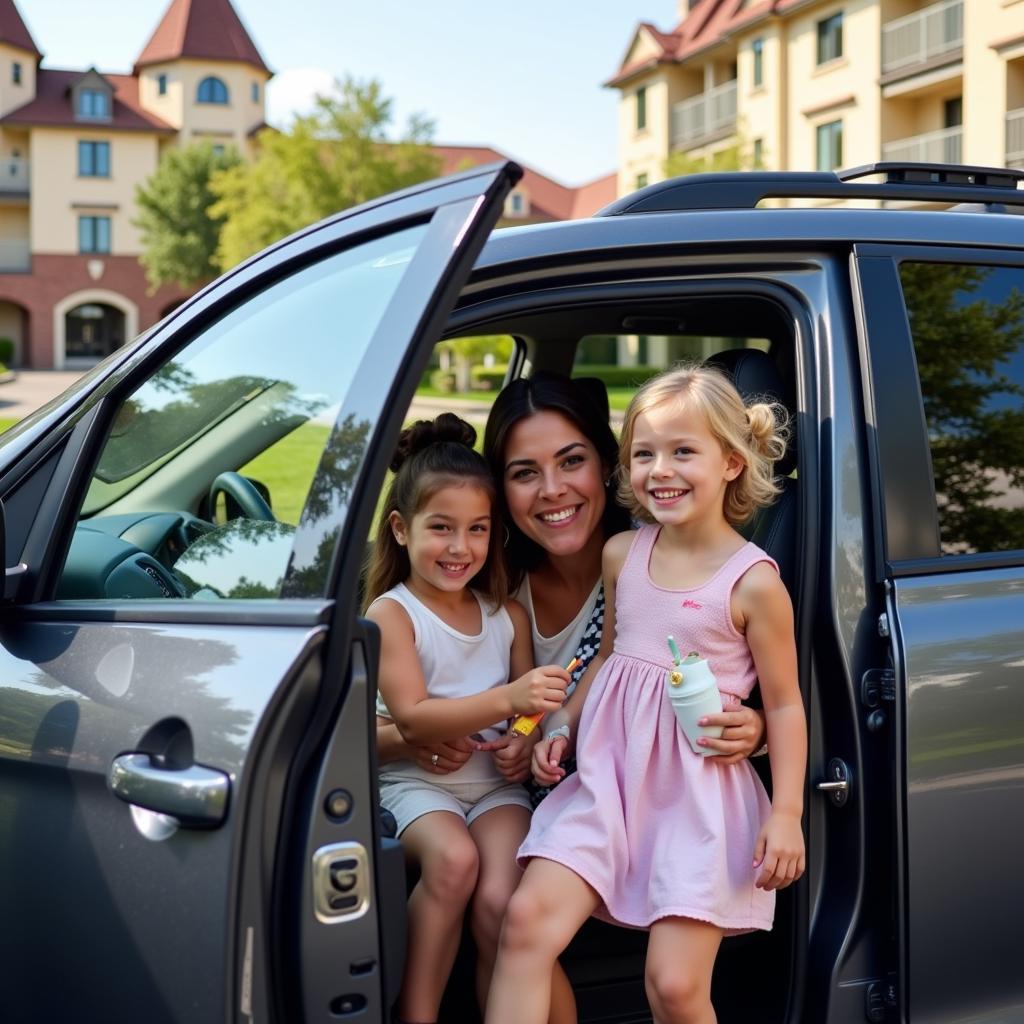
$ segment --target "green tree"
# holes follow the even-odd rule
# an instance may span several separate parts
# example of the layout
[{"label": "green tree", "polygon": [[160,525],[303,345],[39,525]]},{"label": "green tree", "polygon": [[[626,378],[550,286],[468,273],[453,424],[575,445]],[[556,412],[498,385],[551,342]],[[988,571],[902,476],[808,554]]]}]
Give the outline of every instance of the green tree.
[{"label": "green tree", "polygon": [[738,130],[730,144],[712,152],[697,156],[685,151],[677,151],[670,154],[664,164],[665,175],[670,178],[695,173],[736,171],[761,169],[760,162],[755,159],[754,147],[743,130]]},{"label": "green tree", "polygon": [[221,271],[227,269],[271,243],[333,213],[436,176],[440,171],[440,158],[428,147],[434,126],[419,116],[412,117],[402,139],[389,142],[386,133],[392,119],[392,101],[384,96],[379,82],[360,83],[350,78],[336,83],[334,94],[317,97],[314,113],[296,118],[287,132],[263,131],[259,138],[259,153],[252,163],[240,164],[216,176],[211,186],[217,198],[211,212],[225,221],[216,258]]},{"label": "green tree", "polygon": [[154,290],[162,284],[176,284],[184,288],[191,288],[215,277],[219,270],[214,260],[224,219],[209,210],[215,198],[209,186],[214,175],[238,165],[241,159],[234,150],[215,151],[210,143],[168,150],[152,176],[136,190],[137,216],[133,222],[140,230],[144,249],[141,258],[150,288]]},{"label": "green tree", "polygon": [[1024,488],[1024,388],[1005,372],[1024,349],[1024,294],[1012,286],[998,302],[999,286],[992,288],[993,268],[947,264],[903,263],[901,279],[912,331],[928,429],[944,549],[952,551],[991,551],[1019,547],[1024,539],[1024,510],[1005,500],[1007,488]]}]

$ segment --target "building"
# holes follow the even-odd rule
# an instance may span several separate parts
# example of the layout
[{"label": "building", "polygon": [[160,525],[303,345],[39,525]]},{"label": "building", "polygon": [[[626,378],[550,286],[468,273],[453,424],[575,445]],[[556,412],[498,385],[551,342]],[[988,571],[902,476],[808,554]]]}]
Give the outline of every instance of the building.
[{"label": "building", "polygon": [[701,159],[737,143],[747,165],[769,169],[824,170],[885,160],[943,162],[996,166],[1024,166],[1024,0],[679,0],[679,23],[669,33],[643,22],[636,29],[617,73],[605,84],[620,90],[618,191],[621,195],[664,178],[666,159],[675,151]]},{"label": "building", "polygon": [[[499,226],[538,223],[588,217],[617,198],[617,174],[613,172],[578,187],[566,186],[519,162],[523,168],[523,176],[506,199],[504,214]],[[436,145],[431,148],[441,159],[441,173],[446,175],[472,167],[503,160],[514,159],[491,147],[458,145],[452,146]]]},{"label": "building", "polygon": [[138,257],[142,248],[134,220],[134,190],[154,172],[164,150],[205,140],[251,155],[255,134],[264,124],[264,90],[271,73],[228,0],[173,0],[129,74],[109,74],[92,67],[75,70],[41,68],[42,55],[12,0],[0,0],[0,336],[14,341],[14,363],[37,368],[87,366],[156,321],[186,296],[167,286],[150,295]]}]

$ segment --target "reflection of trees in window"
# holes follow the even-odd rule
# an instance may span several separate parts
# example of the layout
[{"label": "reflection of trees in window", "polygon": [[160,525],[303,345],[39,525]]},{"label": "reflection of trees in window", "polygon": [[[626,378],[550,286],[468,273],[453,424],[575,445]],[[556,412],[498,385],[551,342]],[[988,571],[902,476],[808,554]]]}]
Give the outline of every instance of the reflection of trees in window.
[{"label": "reflection of trees in window", "polygon": [[947,553],[1024,549],[1024,338],[1024,272],[1015,269],[934,264],[902,264],[901,277],[912,330],[928,426],[943,549]]},{"label": "reflection of trees in window", "polygon": [[187,367],[171,362],[159,370],[142,389],[126,401],[116,416],[110,437],[97,466],[96,475],[106,483],[122,480],[203,433],[259,395],[274,389],[273,405],[265,410],[259,424],[263,427],[279,427],[278,436],[312,417],[328,404],[324,397],[299,396],[293,382],[264,377],[240,375],[202,381]]},{"label": "reflection of trees in window", "polygon": [[339,530],[350,502],[354,483],[363,464],[371,424],[365,420],[356,421],[354,415],[348,414],[334,429],[323,454],[308,495],[298,530],[293,557],[282,591],[283,597],[322,597],[326,594],[332,561]]}]

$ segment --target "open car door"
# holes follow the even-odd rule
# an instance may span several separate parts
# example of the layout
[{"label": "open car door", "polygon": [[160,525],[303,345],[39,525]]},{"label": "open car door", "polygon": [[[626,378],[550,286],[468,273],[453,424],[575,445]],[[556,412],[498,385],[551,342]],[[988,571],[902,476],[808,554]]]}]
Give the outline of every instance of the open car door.
[{"label": "open car door", "polygon": [[[6,515],[7,593],[0,623],[0,952],[5,978],[4,1019],[176,1022],[388,1020],[386,944],[402,934],[404,906],[382,910],[387,884],[377,817],[373,724],[375,637],[358,618],[359,575],[371,518],[392,446],[439,329],[521,170],[508,162],[419,186],[342,214],[271,248],[205,290],[154,332],[83,380],[65,403],[45,411],[0,445],[0,494]],[[283,522],[237,469],[301,428],[316,456],[298,522]],[[221,524],[214,520],[218,494],[238,502],[241,518]]]}]

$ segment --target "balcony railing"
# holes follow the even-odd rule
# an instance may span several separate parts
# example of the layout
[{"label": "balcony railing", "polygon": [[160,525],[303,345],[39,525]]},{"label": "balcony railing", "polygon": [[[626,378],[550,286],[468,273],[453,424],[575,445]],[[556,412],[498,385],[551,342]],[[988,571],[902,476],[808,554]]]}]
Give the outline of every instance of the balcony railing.
[{"label": "balcony railing", "polygon": [[672,113],[672,141],[674,146],[693,147],[703,139],[735,127],[737,111],[737,84],[734,80],[709,90],[693,98],[675,104]]},{"label": "balcony railing", "polygon": [[0,245],[0,273],[27,273],[31,269],[29,240],[1,240]]},{"label": "balcony railing", "polygon": [[27,193],[29,189],[29,163],[25,160],[14,158],[0,159],[0,193],[21,192]]},{"label": "balcony railing", "polygon": [[1024,167],[1024,108],[1006,113],[1006,160],[1007,166]]},{"label": "balcony railing", "polygon": [[955,127],[907,138],[883,144],[882,155],[884,160],[900,162],[961,163],[963,128]]},{"label": "balcony railing", "polygon": [[882,73],[911,69],[963,46],[963,16],[964,0],[942,0],[911,15],[899,18],[884,25],[882,29]]}]

